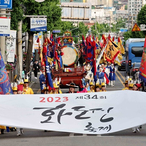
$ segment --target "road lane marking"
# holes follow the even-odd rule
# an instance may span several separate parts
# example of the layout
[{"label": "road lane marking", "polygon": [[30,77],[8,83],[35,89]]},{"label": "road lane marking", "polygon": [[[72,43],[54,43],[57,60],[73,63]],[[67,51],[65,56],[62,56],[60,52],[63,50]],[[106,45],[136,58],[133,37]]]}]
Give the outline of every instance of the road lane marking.
[{"label": "road lane marking", "polygon": [[123,86],[124,87],[123,81],[121,79],[117,73],[115,73],[119,80]]},{"label": "road lane marking", "polygon": [[125,79],[123,75],[117,70],[117,71],[123,80],[125,81]]}]

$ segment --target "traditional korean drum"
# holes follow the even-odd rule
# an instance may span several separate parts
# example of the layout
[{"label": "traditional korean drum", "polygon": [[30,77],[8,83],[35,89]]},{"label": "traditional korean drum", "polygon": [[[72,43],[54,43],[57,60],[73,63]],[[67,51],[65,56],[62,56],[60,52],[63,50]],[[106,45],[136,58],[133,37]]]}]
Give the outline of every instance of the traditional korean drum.
[{"label": "traditional korean drum", "polygon": [[64,46],[62,49],[62,52],[65,54],[62,56],[63,64],[66,66],[70,66],[77,62],[79,57],[78,56],[78,52],[76,48],[70,45],[66,45],[68,46]]}]

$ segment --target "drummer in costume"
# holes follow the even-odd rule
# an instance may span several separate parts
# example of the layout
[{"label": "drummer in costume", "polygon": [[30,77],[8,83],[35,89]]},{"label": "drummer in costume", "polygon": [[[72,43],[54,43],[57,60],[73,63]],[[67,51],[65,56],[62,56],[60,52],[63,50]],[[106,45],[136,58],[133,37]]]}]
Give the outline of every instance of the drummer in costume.
[{"label": "drummer in costume", "polygon": [[128,80],[127,79],[124,83],[125,87],[121,90],[129,90]]},{"label": "drummer in costume", "polygon": [[34,94],[33,90],[31,90],[33,89],[29,87],[29,83],[28,79],[26,79],[24,80],[24,84],[23,93],[26,94]]},{"label": "drummer in costume", "polygon": [[76,84],[72,82],[69,84],[65,84],[69,87],[69,91],[66,93],[76,93],[75,88],[79,87],[75,85]]}]

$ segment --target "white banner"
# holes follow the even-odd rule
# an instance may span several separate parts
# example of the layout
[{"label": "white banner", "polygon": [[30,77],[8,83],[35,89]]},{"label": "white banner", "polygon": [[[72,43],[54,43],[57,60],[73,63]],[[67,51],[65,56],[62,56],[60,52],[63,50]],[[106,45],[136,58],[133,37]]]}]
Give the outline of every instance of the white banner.
[{"label": "white banner", "polygon": [[145,117],[146,109],[146,93],[138,91],[124,91],[114,91],[108,92],[90,93],[64,94],[60,94],[24,95],[26,94],[18,95],[1,95],[0,100],[0,125],[13,126],[25,128],[37,129],[58,131],[88,134],[105,134],[119,131],[134,127],[140,125],[146,124],[146,115]]},{"label": "white banner", "polygon": [[14,60],[16,52],[16,30],[10,30],[10,36],[6,38],[6,46],[7,58],[7,62],[14,62]]},{"label": "white banner", "polygon": [[4,17],[0,17],[0,36],[10,36],[10,18]]}]

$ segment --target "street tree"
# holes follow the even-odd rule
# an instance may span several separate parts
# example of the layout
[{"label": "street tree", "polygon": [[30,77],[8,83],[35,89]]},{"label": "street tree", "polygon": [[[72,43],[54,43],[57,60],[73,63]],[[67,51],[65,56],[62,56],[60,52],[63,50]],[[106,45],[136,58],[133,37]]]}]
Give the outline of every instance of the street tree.
[{"label": "street tree", "polygon": [[[59,5],[59,0],[46,0],[43,2],[39,3],[34,0],[24,0],[23,5],[23,6],[25,9],[25,15],[46,15],[47,17],[47,28],[48,30],[52,30],[59,27],[60,26],[61,18],[61,9]],[[32,53],[33,37],[33,32],[30,31],[30,18],[28,18],[26,17],[23,21],[23,32],[28,32],[29,34],[29,43],[27,53],[28,54],[26,60],[26,72],[28,72],[30,68],[29,65],[31,61]]]}]

